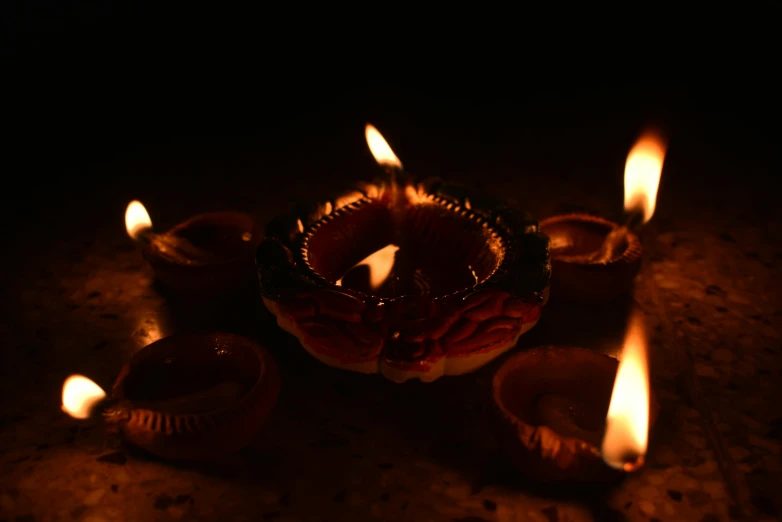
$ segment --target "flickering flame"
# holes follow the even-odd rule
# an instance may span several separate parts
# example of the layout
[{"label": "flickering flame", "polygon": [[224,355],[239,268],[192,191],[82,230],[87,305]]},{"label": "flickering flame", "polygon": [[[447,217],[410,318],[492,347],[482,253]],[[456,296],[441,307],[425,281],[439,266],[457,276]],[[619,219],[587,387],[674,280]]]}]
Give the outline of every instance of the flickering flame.
[{"label": "flickering flame", "polygon": [[643,320],[640,315],[633,315],[630,320],[612,394],[607,416],[605,433],[602,444],[602,453],[604,461],[609,465],[618,469],[632,470],[642,463],[648,443],[650,397],[646,342]]},{"label": "flickering flame", "polygon": [[90,417],[92,410],[95,405],[106,397],[104,390],[93,381],[88,378],[81,375],[72,375],[64,381],[62,396],[62,409],[72,417],[79,419],[86,419]]},{"label": "flickering flame", "polygon": [[152,223],[149,215],[146,209],[142,203],[136,200],[129,202],[126,210],[125,219],[126,229],[129,236],[135,240],[145,231],[151,229]]},{"label": "flickering flame", "polygon": [[[398,246],[391,244],[373,253],[350,269],[363,265],[368,265],[370,274],[370,285],[371,289],[375,290],[383,284],[389,276],[393,268],[395,260],[395,255],[399,248]],[[342,277],[335,283],[339,286],[342,286]]]},{"label": "flickering flame", "polygon": [[365,130],[366,141],[374,158],[381,166],[397,168],[402,169],[402,164],[378,130],[370,124],[367,124]]},{"label": "flickering flame", "polygon": [[639,212],[643,214],[643,223],[647,223],[654,214],[658,189],[666,150],[666,144],[663,138],[655,132],[647,131],[639,139],[628,154],[625,168],[624,181],[624,207],[627,212]]}]

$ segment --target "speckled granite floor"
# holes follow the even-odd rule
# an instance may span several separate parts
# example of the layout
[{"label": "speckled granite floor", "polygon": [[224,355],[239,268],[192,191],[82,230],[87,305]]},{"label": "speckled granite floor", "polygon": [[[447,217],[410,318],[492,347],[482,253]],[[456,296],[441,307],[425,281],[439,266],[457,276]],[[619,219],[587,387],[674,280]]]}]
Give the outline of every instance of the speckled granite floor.
[{"label": "speckled granite floor", "polygon": [[[780,403],[780,246],[779,210],[748,184],[705,189],[687,174],[688,169],[713,168],[670,157],[656,215],[645,236],[645,261],[633,296],[651,324],[652,380],[663,409],[651,437],[647,466],[613,490],[544,490],[518,480],[505,464],[490,433],[485,404],[494,364],[472,375],[404,385],[333,370],[309,358],[252,297],[212,310],[195,309],[156,286],[134,245],[125,237],[122,222],[125,202],[132,197],[142,198],[157,221],[169,225],[200,210],[226,208],[250,211],[265,221],[307,193],[320,194],[327,181],[313,178],[267,187],[248,175],[246,186],[218,186],[195,177],[184,195],[171,196],[175,184],[148,185],[155,172],[174,169],[185,180],[189,171],[243,172],[234,150],[205,151],[197,148],[155,152],[155,163],[122,161],[102,166],[118,177],[145,171],[147,183],[136,191],[114,185],[105,191],[87,191],[71,203],[73,224],[36,222],[16,239],[24,258],[20,273],[9,276],[0,331],[2,362],[0,373],[0,521],[220,520],[329,521],[370,520],[531,521],[690,520],[777,520],[782,511],[777,490],[782,482],[782,407]],[[184,329],[221,327],[258,338],[273,352],[281,367],[284,386],[276,410],[253,446],[227,459],[201,466],[173,466],[106,441],[101,426],[69,420],[59,409],[60,384],[69,373],[84,373],[108,388],[128,355],[156,339]],[[495,158],[465,164],[454,179],[481,179],[483,189],[521,201],[538,217],[579,207],[615,216],[621,200],[621,171],[613,175],[575,168],[559,173],[523,171],[522,159]],[[553,298],[538,327],[521,339],[520,349],[538,344],[577,344],[614,353],[621,343],[621,306],[582,309]],[[293,179],[295,166],[282,167],[282,173]],[[431,167],[418,161],[419,172]]]}]

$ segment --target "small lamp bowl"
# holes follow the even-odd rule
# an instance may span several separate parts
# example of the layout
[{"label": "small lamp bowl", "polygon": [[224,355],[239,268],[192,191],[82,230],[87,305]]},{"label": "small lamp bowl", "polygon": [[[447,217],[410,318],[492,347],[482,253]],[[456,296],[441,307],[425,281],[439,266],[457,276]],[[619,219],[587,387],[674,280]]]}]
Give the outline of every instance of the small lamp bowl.
[{"label": "small lamp bowl", "polygon": [[[255,342],[237,335],[225,333],[188,333],[161,339],[143,348],[124,366],[113,387],[113,397],[125,405],[119,410],[117,424],[120,434],[129,443],[169,460],[192,460],[207,459],[236,451],[248,445],[276,403],[280,385],[279,373],[276,364],[269,353]],[[192,398],[183,402],[182,396]]]},{"label": "small lamp bowl", "polygon": [[552,289],[557,298],[580,302],[605,302],[615,299],[631,290],[634,279],[640,268],[642,249],[639,238],[634,233],[628,232],[624,246],[615,253],[614,257],[604,262],[596,262],[591,259],[591,254],[599,250],[603,242],[610,232],[620,226],[616,223],[596,216],[585,214],[568,214],[548,218],[540,221],[540,230],[551,239]]},{"label": "small lamp bowl", "polygon": [[167,286],[181,293],[211,296],[234,290],[254,278],[254,252],[262,236],[251,215],[235,212],[214,212],[197,215],[175,226],[164,234],[187,240],[195,246],[215,256],[207,262],[182,259],[168,255],[158,242],[153,240],[143,249],[143,256],[152,267],[157,278]]},{"label": "small lamp bowl", "polygon": [[[473,194],[460,187],[431,179],[397,188],[369,183],[334,199],[273,220],[266,228],[266,238],[255,255],[264,302],[283,329],[296,336],[307,352],[328,365],[364,373],[380,373],[396,383],[415,378],[428,382],[441,376],[469,373],[516,345],[519,336],[536,324],[547,297],[550,270],[547,238],[538,232],[537,222],[523,212],[501,202]],[[358,262],[389,244],[401,245],[390,275],[381,286],[372,288],[359,277],[350,283],[349,270]]]},{"label": "small lamp bowl", "polygon": [[[492,397],[494,405],[496,433],[504,452],[522,473],[541,482],[605,482],[620,478],[623,473],[609,467],[603,462],[599,448],[603,422],[606,416],[618,367],[618,360],[607,355],[582,348],[545,346],[519,353],[505,361],[495,374],[492,383]],[[537,409],[538,399],[547,394],[572,397],[585,408],[580,414],[588,428],[578,428],[567,434],[562,434],[543,422]],[[656,419],[658,406],[652,395],[650,407],[650,429]]]}]

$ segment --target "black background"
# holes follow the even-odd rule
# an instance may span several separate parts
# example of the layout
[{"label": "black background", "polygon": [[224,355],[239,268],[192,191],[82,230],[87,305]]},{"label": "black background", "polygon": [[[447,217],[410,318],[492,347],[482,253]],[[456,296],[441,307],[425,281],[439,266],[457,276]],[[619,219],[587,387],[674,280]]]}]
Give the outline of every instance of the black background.
[{"label": "black background", "polygon": [[[374,122],[407,159],[459,150],[465,165],[480,163],[485,154],[504,155],[537,170],[567,170],[576,157],[582,162],[620,161],[643,124],[658,120],[672,133],[672,143],[688,143],[690,160],[734,163],[742,169],[741,182],[765,183],[772,180],[778,164],[779,109],[778,52],[772,27],[780,9],[772,1],[729,11],[695,9],[690,14],[664,4],[575,12],[561,5],[546,13],[522,6],[518,11],[453,12],[397,12],[393,5],[371,14],[362,6],[316,12],[312,6],[292,6],[290,13],[257,5],[254,9],[167,7],[143,3],[3,2],[5,106],[7,206],[15,212],[40,212],[41,198],[72,191],[89,191],[98,178],[119,175],[106,165],[123,164],[141,150],[192,147],[246,147],[268,167],[304,152],[339,170],[356,145],[343,143],[347,134],[361,141],[364,121]],[[712,176],[705,164],[691,175]],[[452,169],[459,161],[443,160]]]}]

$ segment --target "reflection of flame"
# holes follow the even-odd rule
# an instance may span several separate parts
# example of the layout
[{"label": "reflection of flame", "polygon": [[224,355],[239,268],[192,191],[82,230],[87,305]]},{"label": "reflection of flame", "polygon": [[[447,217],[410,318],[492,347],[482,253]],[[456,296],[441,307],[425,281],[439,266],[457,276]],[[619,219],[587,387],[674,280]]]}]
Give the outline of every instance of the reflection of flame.
[{"label": "reflection of flame", "polygon": [[64,382],[62,394],[62,409],[71,416],[77,419],[85,419],[89,418],[93,407],[100,401],[106,397],[106,394],[101,387],[88,378],[80,375],[72,375]]},{"label": "reflection of flame", "polygon": [[633,315],[630,320],[618,369],[606,421],[606,430],[602,445],[603,458],[610,466],[620,469],[627,469],[628,462],[637,461],[645,455],[648,441],[650,394],[644,325],[641,315]]},{"label": "reflection of flame", "polygon": [[[373,253],[360,262],[355,265],[351,269],[355,268],[362,265],[368,265],[370,273],[370,287],[374,290],[380,287],[389,276],[393,268],[395,259],[395,255],[399,248],[398,246],[391,244]],[[342,277],[335,283],[339,286],[342,286]]]},{"label": "reflection of flame", "polygon": [[646,132],[639,139],[633,147],[628,155],[625,168],[624,183],[624,205],[626,212],[637,211],[643,213],[643,223],[649,222],[654,213],[656,200],[661,174],[662,167],[666,151],[666,144],[659,134],[652,132]]},{"label": "reflection of flame", "polygon": [[146,209],[142,203],[136,200],[134,200],[128,204],[126,211],[125,218],[126,229],[128,234],[132,239],[136,240],[143,231],[150,229],[152,225],[150,217]]},{"label": "reflection of flame", "polygon": [[370,124],[367,124],[365,130],[366,140],[372,154],[376,161],[382,166],[392,167],[402,169],[402,164],[378,130]]}]

